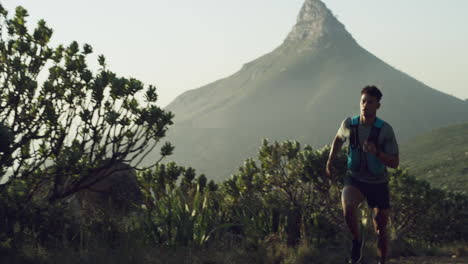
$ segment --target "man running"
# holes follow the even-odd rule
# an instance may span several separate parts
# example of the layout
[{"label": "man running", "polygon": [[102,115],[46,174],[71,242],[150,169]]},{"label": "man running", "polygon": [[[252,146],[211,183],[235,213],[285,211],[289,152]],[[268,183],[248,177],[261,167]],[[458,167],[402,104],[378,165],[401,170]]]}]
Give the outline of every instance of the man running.
[{"label": "man running", "polygon": [[366,199],[369,206],[374,211],[374,229],[378,236],[378,254],[380,258],[380,264],[385,264],[388,247],[388,235],[386,227],[388,222],[390,206],[387,167],[397,168],[399,163],[398,145],[392,127],[387,123],[376,116],[376,112],[381,106],[380,101],[382,97],[381,91],[376,86],[366,86],[361,90],[360,107],[360,115],[344,119],[333,141],[326,167],[326,173],[333,181],[335,177],[335,170],[333,163],[344,142],[349,141],[347,169],[341,197],[344,217],[353,239],[351,253],[352,263],[359,263],[362,258],[363,239],[360,234],[358,222],[358,206]]}]

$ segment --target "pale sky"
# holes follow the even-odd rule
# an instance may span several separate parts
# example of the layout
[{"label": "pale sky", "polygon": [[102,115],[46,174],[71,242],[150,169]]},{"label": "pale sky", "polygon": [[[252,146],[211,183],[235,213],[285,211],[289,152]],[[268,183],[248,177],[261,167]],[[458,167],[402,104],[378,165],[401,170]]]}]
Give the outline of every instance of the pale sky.
[{"label": "pale sky", "polygon": [[[15,6],[22,5],[30,12],[29,22],[35,23],[42,17],[54,31],[52,45],[67,44],[74,40],[82,44],[87,43],[94,47],[94,60],[98,54],[104,54],[110,69],[120,75],[137,78],[146,83],[157,86],[160,106],[165,106],[184,91],[202,86],[235,73],[246,63],[272,50],[281,44],[294,24],[304,0],[238,0],[234,1],[214,0],[135,0],[131,1],[113,0],[0,0],[12,16]],[[394,0],[390,1],[378,0],[323,0],[361,46],[394,67],[405,72],[433,88],[463,99],[468,98],[468,0]],[[90,61],[89,65],[96,65],[96,61]]]}]

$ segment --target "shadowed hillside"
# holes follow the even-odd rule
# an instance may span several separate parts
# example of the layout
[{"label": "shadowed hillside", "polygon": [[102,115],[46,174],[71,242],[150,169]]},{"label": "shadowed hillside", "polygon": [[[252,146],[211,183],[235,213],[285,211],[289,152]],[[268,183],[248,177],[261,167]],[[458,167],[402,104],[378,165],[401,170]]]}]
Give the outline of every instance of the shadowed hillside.
[{"label": "shadowed hillside", "polygon": [[468,192],[468,123],[454,125],[434,130],[415,137],[405,142],[401,148],[401,155],[402,165],[409,168],[410,172],[420,178],[428,181],[435,187],[445,187],[451,190],[455,190]]}]

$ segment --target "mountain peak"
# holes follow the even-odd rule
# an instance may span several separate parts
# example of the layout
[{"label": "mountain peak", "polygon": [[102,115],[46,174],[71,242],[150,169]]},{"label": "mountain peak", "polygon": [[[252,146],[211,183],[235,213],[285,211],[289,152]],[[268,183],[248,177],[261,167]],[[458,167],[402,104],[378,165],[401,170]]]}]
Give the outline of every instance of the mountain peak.
[{"label": "mountain peak", "polygon": [[298,15],[296,23],[292,30],[286,38],[285,42],[302,42],[306,41],[311,43],[320,42],[338,36],[341,38],[344,36],[353,38],[346,30],[343,24],[338,21],[337,19],[321,0],[305,0],[305,1]]}]

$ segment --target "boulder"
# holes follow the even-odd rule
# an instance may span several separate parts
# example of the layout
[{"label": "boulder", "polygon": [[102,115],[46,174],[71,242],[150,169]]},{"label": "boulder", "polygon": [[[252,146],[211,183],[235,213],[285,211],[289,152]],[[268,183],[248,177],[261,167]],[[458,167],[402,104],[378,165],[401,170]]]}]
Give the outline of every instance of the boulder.
[{"label": "boulder", "polygon": [[128,165],[123,163],[119,163],[91,175],[82,185],[87,185],[93,183],[91,186],[73,195],[69,200],[72,203],[77,203],[82,214],[89,216],[93,213],[100,212],[110,216],[119,218],[124,217],[138,210],[142,201],[142,194],[137,181],[135,169]]}]

